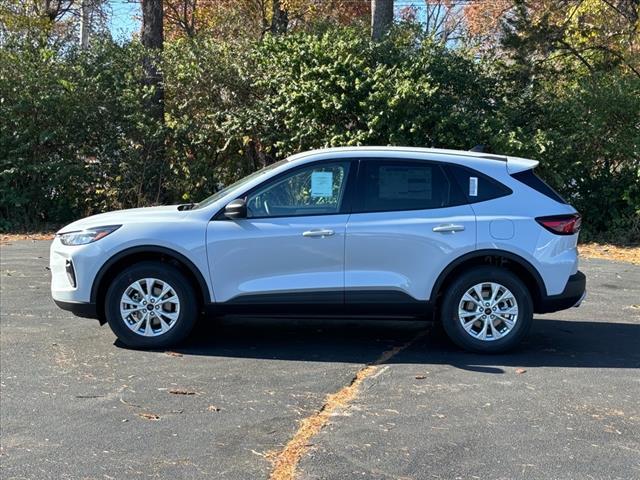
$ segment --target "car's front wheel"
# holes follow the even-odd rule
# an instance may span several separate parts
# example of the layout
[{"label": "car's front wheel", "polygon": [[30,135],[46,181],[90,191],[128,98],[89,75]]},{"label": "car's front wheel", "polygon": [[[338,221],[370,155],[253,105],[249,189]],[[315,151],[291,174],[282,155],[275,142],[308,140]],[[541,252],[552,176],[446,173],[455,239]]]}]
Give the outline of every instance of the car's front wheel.
[{"label": "car's front wheel", "polygon": [[460,276],[451,283],[443,298],[442,309],[442,323],[448,335],[454,343],[467,350],[483,353],[501,353],[514,347],[528,334],[533,318],[533,304],[531,295],[525,284],[513,273],[504,269],[489,266],[476,268]]},{"label": "car's front wheel", "polygon": [[198,310],[196,297],[189,281],[178,269],[168,264],[157,262],[142,262],[129,267],[115,277],[106,294],[105,312],[108,323],[118,339],[128,346],[136,348],[161,348],[178,343],[187,337],[196,322]]}]

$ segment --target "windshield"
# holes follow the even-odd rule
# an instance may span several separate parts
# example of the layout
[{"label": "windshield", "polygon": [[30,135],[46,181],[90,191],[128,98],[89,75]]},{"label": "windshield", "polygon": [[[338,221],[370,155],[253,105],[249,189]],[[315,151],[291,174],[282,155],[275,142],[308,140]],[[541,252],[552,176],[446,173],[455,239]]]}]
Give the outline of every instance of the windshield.
[{"label": "windshield", "polygon": [[223,197],[233,190],[267,173],[277,167],[287,162],[287,159],[282,160],[267,166],[243,178],[232,184],[227,186],[200,202],[195,207],[195,209],[203,208],[215,202]]}]

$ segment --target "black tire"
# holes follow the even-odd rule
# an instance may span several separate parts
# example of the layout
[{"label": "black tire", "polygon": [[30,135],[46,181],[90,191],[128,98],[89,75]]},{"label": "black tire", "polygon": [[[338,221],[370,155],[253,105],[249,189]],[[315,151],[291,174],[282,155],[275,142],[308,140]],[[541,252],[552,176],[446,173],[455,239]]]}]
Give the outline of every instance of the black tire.
[{"label": "black tire", "polygon": [[[499,353],[507,351],[518,345],[527,334],[533,321],[533,304],[531,294],[523,282],[514,274],[508,270],[496,267],[482,266],[465,273],[456,278],[448,287],[442,300],[441,318],[444,329],[451,340],[463,349],[478,353]],[[474,286],[484,282],[493,282],[498,283],[510,290],[518,305],[518,312],[515,323],[511,331],[504,337],[489,341],[475,338],[464,329],[458,317],[458,308],[465,293]]]},{"label": "black tire", "polygon": [[[197,299],[191,283],[177,268],[167,264],[158,262],[141,262],[125,269],[115,277],[108,289],[105,300],[105,314],[110,327],[119,340],[129,347],[144,349],[156,349],[163,348],[180,343],[188,336],[197,321],[199,308]],[[120,313],[120,304],[121,298],[126,289],[134,282],[145,278],[154,278],[167,283],[173,288],[181,306],[174,325],[164,333],[156,336],[143,336],[130,329],[126,324]]]}]

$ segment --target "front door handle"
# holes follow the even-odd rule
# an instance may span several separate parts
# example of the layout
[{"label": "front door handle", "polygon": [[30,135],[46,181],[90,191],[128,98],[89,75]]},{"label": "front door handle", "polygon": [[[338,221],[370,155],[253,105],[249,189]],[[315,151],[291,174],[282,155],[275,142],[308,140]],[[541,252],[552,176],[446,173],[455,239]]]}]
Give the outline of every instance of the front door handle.
[{"label": "front door handle", "polygon": [[325,237],[334,235],[334,231],[329,229],[318,229],[316,230],[311,230],[303,232],[302,236],[307,237],[319,237],[323,238]]},{"label": "front door handle", "polygon": [[433,228],[434,233],[435,232],[443,233],[450,232],[455,232],[464,231],[465,229],[466,228],[462,225],[454,224],[443,224]]}]

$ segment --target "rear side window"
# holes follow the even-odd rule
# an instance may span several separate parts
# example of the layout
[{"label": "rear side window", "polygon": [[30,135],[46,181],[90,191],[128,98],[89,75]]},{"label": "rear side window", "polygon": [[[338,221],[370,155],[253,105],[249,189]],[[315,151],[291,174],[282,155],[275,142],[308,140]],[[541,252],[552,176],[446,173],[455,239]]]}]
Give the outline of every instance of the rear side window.
[{"label": "rear side window", "polygon": [[511,189],[499,182],[473,169],[457,165],[448,165],[448,170],[455,179],[460,188],[467,197],[469,203],[475,203],[493,199],[509,195],[513,193]]},{"label": "rear side window", "polygon": [[404,161],[366,160],[360,162],[359,190],[357,210],[363,212],[373,212],[415,210],[440,208],[467,203],[454,181],[449,178],[440,164],[420,161]]},{"label": "rear side window", "polygon": [[534,189],[540,193],[560,203],[566,204],[567,202],[554,190],[539,177],[534,172],[532,168],[518,173],[512,174],[512,177],[521,182]]}]

